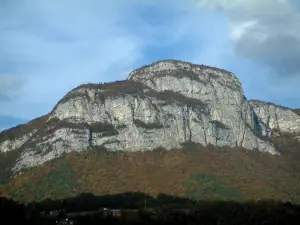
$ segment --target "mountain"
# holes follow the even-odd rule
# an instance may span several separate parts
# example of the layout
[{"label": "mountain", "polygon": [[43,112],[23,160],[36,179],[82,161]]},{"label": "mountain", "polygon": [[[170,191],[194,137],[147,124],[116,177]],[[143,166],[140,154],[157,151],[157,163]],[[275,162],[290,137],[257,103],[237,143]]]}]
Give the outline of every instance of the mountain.
[{"label": "mountain", "polygon": [[[7,181],[16,176],[9,185],[12,190],[19,190],[30,183],[29,176],[33,179],[41,179],[53,170],[48,166],[56,163],[64,168],[74,168],[83,162],[74,156],[78,154],[79,159],[83,155],[95,154],[104,151],[106,155],[123,154],[138,161],[139,157],[148,165],[147,153],[154,157],[153,169],[160,168],[158,174],[167,168],[159,163],[159,154],[171,155],[179,151],[177,159],[190,170],[187,174],[197,173],[202,161],[195,161],[192,167],[185,163],[189,158],[188,154],[179,150],[184,146],[195,144],[201,149],[207,149],[205,154],[202,150],[196,151],[195,158],[200,158],[206,154],[211,155],[208,159],[223,157],[221,153],[219,155],[212,151],[206,152],[214,147],[222,150],[226,149],[227,162],[238,163],[231,158],[236,154],[242,154],[235,160],[249,161],[247,154],[258,154],[265,151],[269,158],[279,160],[281,164],[290,164],[286,172],[281,168],[279,173],[287,173],[286,178],[280,181],[288,180],[294,184],[294,163],[287,163],[294,158],[286,155],[285,145],[276,145],[274,140],[280,140],[281,136],[290,137],[289,142],[296,141],[300,136],[300,120],[299,111],[269,103],[246,99],[240,82],[234,74],[225,70],[212,67],[173,60],[163,60],[137,69],[130,73],[127,80],[101,84],[84,84],[70,91],[57,104],[50,113],[27,123],[4,131],[0,133],[1,166],[2,170],[1,179]],[[112,168],[120,161],[115,161],[107,170],[116,171]],[[158,153],[152,149],[165,149],[170,151]],[[226,166],[219,163],[217,167],[221,172]],[[158,175],[156,183],[163,180],[165,176]],[[160,183],[159,190],[164,191],[167,187]],[[133,166],[133,173],[139,173],[137,166]],[[183,182],[179,175],[173,182]],[[74,176],[74,169],[70,169],[69,177]],[[107,161],[102,160],[103,166],[110,163],[106,156]],[[250,170],[256,170],[254,160]],[[37,173],[43,174],[42,176],[32,175]],[[245,149],[254,151],[245,153]],[[95,162],[98,168],[102,166]],[[44,169],[48,172],[43,175]],[[199,168],[195,170],[190,168]]]}]

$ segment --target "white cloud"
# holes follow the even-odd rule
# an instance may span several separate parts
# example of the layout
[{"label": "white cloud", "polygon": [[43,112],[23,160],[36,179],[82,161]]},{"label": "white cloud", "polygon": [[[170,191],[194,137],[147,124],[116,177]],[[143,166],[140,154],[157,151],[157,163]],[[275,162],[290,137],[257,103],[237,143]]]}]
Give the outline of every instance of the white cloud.
[{"label": "white cloud", "polygon": [[243,38],[243,36],[247,34],[249,31],[251,29],[257,25],[257,21],[253,20],[249,20],[251,21],[242,22],[238,22],[233,25],[232,23],[231,28],[230,38],[234,41],[237,41],[242,38]]}]

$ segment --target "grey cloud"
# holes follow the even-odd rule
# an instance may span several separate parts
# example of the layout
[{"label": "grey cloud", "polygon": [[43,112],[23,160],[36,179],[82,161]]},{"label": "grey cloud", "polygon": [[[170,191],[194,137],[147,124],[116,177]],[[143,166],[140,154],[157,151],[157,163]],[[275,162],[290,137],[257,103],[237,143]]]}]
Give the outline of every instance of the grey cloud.
[{"label": "grey cloud", "polygon": [[253,0],[249,1],[237,0],[228,1],[224,0],[199,0],[199,2],[217,9],[228,15],[231,23],[231,32],[241,31],[242,27],[238,25],[249,22],[254,23],[246,29],[237,37],[232,38],[235,45],[235,50],[238,55],[250,58],[264,64],[272,70],[272,74],[275,74],[279,77],[285,77],[300,76],[300,10],[295,7],[294,6],[292,1],[272,0],[267,0],[263,1],[259,0]]},{"label": "grey cloud", "polygon": [[236,43],[235,48],[237,53],[241,55],[261,61],[272,68],[278,75],[287,76],[300,75],[300,41],[293,37],[285,35],[275,35],[262,42],[255,41],[255,37],[251,34],[249,34]]}]

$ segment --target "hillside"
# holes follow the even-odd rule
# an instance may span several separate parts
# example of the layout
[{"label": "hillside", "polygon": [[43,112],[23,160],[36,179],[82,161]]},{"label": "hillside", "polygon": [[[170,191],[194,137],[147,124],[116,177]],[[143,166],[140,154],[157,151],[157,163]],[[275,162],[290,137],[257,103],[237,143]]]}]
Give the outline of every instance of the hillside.
[{"label": "hillside", "polygon": [[230,72],[222,69],[175,60],[162,60],[137,69],[130,73],[127,80],[101,84],[83,84],[67,93],[55,106],[50,113],[23,125],[4,131],[0,133],[0,151],[5,154],[14,155],[15,163],[7,168],[16,174],[25,169],[41,165],[66,153],[100,147],[112,151],[124,150],[129,152],[150,150],[161,147],[166,149],[179,148],[183,142],[197,143],[206,146],[211,145],[221,147],[239,147],[279,155],[279,151],[263,136],[270,137],[273,130],[298,134],[300,130],[300,116],[290,109],[277,106],[273,104],[247,100],[240,82],[236,76]]},{"label": "hillside", "polygon": [[282,151],[282,156],[274,156],[264,153],[246,151],[242,149],[235,149],[207,147],[188,143],[183,149],[175,149],[168,151],[161,149],[144,152],[108,152],[102,149],[96,149],[79,153],[70,153],[53,161],[46,163],[38,168],[30,169],[19,176],[3,187],[3,194],[25,202],[50,198],[54,199],[71,197],[84,192],[89,192],[96,195],[113,194],[129,191],[138,191],[155,196],[161,193],[194,199],[227,200],[268,199],[287,200],[300,204],[300,156],[299,152],[300,146],[299,142],[285,135],[273,139],[276,147]]},{"label": "hillside", "polygon": [[285,199],[299,202],[299,166],[300,114],[297,110],[258,100],[249,100],[245,97],[241,83],[233,73],[222,69],[175,60],[164,60],[136,69],[130,73],[127,80],[101,84],[83,84],[67,93],[55,106],[51,112],[28,123],[0,132],[0,177],[1,189],[4,194],[20,200],[28,201],[46,198],[60,198],[85,192],[91,192],[97,194],[119,193],[129,191],[140,191],[155,195],[159,193],[189,197],[195,199],[201,198],[230,199],[259,198],[272,198]]}]

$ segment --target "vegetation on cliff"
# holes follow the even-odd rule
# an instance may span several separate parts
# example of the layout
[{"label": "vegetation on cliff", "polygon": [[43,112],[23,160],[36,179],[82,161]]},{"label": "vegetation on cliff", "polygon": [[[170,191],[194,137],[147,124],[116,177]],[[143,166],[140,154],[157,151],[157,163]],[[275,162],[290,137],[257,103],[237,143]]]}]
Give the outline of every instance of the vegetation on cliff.
[{"label": "vegetation on cliff", "polygon": [[283,156],[273,156],[266,153],[241,149],[237,149],[206,147],[190,143],[185,144],[182,149],[175,149],[168,151],[161,149],[143,152],[110,152],[101,147],[88,151],[70,153],[36,168],[30,169],[3,186],[3,194],[17,200],[27,202],[49,198],[56,199],[74,196],[84,192],[90,192],[98,195],[122,193],[127,191],[144,192],[150,195],[155,196],[160,193],[196,199],[234,200],[263,199],[267,198],[300,203],[300,184],[299,180],[300,164],[300,143],[288,135],[283,134],[279,137],[273,138],[273,142],[277,148],[281,150]]}]

